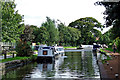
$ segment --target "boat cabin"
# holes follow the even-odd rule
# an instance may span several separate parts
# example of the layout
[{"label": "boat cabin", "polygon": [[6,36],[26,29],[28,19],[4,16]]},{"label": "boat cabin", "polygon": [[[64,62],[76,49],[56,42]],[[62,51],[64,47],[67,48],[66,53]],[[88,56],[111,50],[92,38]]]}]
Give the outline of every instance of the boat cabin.
[{"label": "boat cabin", "polygon": [[39,47],[38,52],[38,57],[54,57],[58,55],[64,56],[64,48],[59,46],[47,46],[45,47]]}]

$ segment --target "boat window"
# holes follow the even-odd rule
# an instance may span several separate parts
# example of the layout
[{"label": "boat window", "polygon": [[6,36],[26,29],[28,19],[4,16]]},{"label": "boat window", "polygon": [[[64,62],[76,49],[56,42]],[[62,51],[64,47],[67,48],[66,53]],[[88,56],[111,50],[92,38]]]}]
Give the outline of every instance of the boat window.
[{"label": "boat window", "polygon": [[57,49],[55,50],[57,51],[63,51],[63,48],[59,48]]},{"label": "boat window", "polygon": [[43,47],[43,49],[50,49],[50,47]]},{"label": "boat window", "polygon": [[43,52],[43,55],[47,55],[47,51],[45,49]]}]

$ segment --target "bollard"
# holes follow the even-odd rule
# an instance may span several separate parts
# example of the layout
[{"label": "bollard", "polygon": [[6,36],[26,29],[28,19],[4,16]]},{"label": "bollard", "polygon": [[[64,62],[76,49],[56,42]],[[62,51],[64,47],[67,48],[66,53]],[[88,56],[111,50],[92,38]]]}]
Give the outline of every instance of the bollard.
[{"label": "bollard", "polygon": [[112,67],[109,68],[112,70]]},{"label": "bollard", "polygon": [[115,75],[115,76],[117,79],[119,75],[118,74],[117,72]]},{"label": "bollard", "polygon": [[109,65],[108,61],[107,64],[108,65]]}]

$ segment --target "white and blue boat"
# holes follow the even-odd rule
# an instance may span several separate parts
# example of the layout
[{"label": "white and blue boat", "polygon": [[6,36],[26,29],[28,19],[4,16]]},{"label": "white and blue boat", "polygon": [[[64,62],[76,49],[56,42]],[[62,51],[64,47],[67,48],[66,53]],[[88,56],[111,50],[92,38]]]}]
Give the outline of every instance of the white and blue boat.
[{"label": "white and blue boat", "polygon": [[61,46],[44,46],[46,47],[39,46],[38,51],[38,58],[42,59],[45,58],[55,58],[59,57],[64,56],[64,48]]}]

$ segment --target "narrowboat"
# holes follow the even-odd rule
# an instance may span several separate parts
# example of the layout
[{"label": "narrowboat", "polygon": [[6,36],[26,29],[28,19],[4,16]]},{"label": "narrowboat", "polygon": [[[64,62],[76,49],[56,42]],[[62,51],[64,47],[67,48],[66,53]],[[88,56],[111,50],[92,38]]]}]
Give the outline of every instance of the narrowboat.
[{"label": "narrowboat", "polygon": [[42,59],[42,61],[45,61],[43,59],[46,59],[48,61],[53,60],[55,58],[59,57],[64,56],[64,48],[61,46],[49,46],[41,47],[41,45],[38,49],[38,59]]}]

